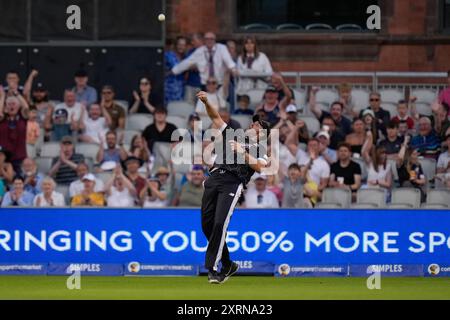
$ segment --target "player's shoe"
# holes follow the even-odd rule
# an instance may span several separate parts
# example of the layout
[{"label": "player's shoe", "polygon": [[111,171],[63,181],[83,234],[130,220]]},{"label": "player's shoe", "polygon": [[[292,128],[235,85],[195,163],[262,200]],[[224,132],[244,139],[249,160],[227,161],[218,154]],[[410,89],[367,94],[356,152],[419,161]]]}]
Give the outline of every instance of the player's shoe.
[{"label": "player's shoe", "polygon": [[223,270],[222,269],[221,273],[223,276],[223,281],[221,282],[225,282],[233,275],[239,270],[239,266],[237,263],[233,262],[231,262],[231,264],[229,268],[226,272]]},{"label": "player's shoe", "polygon": [[210,271],[208,274],[208,282],[212,284],[221,284],[223,281],[224,283],[224,275],[215,271]]}]

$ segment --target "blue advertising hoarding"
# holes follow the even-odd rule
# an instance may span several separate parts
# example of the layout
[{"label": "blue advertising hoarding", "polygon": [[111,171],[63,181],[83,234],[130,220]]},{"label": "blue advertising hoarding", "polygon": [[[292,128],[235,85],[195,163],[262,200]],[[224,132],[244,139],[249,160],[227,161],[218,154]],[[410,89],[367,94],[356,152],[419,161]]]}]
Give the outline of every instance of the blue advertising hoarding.
[{"label": "blue advertising hoarding", "polygon": [[[442,266],[450,266],[450,213],[446,210],[295,210],[288,209],[269,210],[237,209],[230,224],[227,242],[233,259],[241,261],[265,262],[270,265],[313,266],[341,267],[347,265],[362,265],[361,270],[353,269],[355,274],[361,273],[367,265],[424,265],[436,264]],[[127,267],[131,261],[144,265],[202,265],[207,243],[201,230],[199,209],[139,209],[135,210],[103,209],[0,209],[0,264],[50,263],[54,266],[59,264],[78,263],[121,264]],[[312,269],[299,269],[303,275]],[[197,273],[193,267],[185,272]],[[447,270],[442,268],[441,275]]]}]

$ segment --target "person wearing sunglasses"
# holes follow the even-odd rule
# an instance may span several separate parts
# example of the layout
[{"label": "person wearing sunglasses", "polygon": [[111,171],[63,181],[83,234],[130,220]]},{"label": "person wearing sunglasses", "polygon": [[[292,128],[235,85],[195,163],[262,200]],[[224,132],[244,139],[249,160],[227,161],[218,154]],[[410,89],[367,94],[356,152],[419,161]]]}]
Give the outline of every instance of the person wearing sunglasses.
[{"label": "person wearing sunglasses", "polygon": [[115,93],[114,88],[110,85],[106,85],[102,87],[101,96],[101,100],[100,104],[101,108],[105,110],[109,114],[111,121],[109,126],[109,130],[114,131],[117,129],[124,130],[125,128],[126,114],[124,108],[117,104],[114,99],[115,97]]},{"label": "person wearing sunglasses", "polygon": [[[229,80],[226,80],[224,85],[219,88],[219,85],[217,79],[213,77],[209,77],[206,84],[206,89],[207,97],[213,107],[217,107],[217,111],[220,109],[227,107],[226,100],[227,95],[228,97],[228,90]],[[200,116],[208,116],[204,105],[199,99],[196,105],[195,112]]]},{"label": "person wearing sunglasses", "polygon": [[131,107],[129,111],[130,114],[139,113],[149,114],[147,113],[153,114],[156,108],[153,104],[155,97],[152,93],[152,85],[150,80],[147,76],[140,79],[139,86],[139,91],[133,91],[133,98],[132,103],[130,103]]}]

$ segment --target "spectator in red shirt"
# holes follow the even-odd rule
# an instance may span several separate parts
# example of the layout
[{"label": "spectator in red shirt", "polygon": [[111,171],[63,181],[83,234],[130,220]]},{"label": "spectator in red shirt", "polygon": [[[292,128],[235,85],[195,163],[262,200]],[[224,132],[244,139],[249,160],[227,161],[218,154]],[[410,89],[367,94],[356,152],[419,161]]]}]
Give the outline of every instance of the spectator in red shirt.
[{"label": "spectator in red shirt", "polygon": [[[439,99],[438,99],[440,103],[444,103],[444,102],[448,105],[450,105],[450,69],[447,73],[447,75],[448,87],[440,92],[439,97]],[[448,115],[450,116],[450,109]]]},{"label": "spectator in red shirt", "polygon": [[397,123],[398,124],[402,121],[406,121],[408,128],[408,130],[413,130],[415,126],[415,122],[413,118],[407,113],[409,112],[408,103],[404,100],[400,100],[398,103],[397,107],[398,115],[392,118],[392,121]]},{"label": "spectator in red shirt", "polygon": [[16,173],[21,172],[21,161],[27,157],[26,146],[27,123],[28,111],[28,105],[24,98],[16,91],[13,96],[6,97],[4,90],[0,86],[0,145],[12,154],[11,161]]},{"label": "spectator in red shirt", "polygon": [[147,184],[146,180],[142,177],[140,176],[138,171],[141,166],[142,166],[143,162],[142,160],[136,157],[132,156],[131,156],[126,159],[124,163],[126,168],[126,176],[131,182],[136,190],[136,194],[138,194],[139,195],[141,191]]}]

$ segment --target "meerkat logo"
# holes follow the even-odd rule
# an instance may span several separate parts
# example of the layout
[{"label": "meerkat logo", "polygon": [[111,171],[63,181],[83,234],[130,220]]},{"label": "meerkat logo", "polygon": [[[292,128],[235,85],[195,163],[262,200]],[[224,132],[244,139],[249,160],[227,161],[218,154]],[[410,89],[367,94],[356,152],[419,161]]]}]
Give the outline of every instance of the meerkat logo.
[{"label": "meerkat logo", "polygon": [[137,262],[130,262],[128,265],[128,271],[132,273],[138,273],[140,270],[140,264]]},{"label": "meerkat logo", "polygon": [[436,264],[431,264],[430,266],[429,264],[428,271],[430,275],[434,275],[435,276],[439,274],[440,270],[440,266]]},{"label": "meerkat logo", "polygon": [[283,264],[279,266],[278,271],[280,275],[285,276],[289,275],[290,273],[290,266],[287,264]]}]

